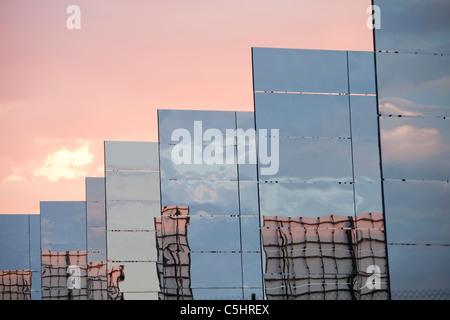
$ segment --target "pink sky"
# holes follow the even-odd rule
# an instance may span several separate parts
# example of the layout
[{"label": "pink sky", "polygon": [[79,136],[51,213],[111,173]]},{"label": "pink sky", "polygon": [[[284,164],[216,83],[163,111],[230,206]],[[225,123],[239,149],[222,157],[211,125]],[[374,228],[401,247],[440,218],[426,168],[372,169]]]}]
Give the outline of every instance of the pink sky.
[{"label": "pink sky", "polygon": [[[39,201],[85,200],[84,177],[103,176],[103,140],[157,141],[156,109],[253,110],[251,55],[251,47],[267,47],[344,50],[373,50],[372,32],[366,25],[370,0],[202,0],[173,0],[169,1],[137,0],[1,0],[0,8],[0,213],[39,213]],[[81,30],[70,30],[66,27],[67,7],[76,3],[81,9]]]}]

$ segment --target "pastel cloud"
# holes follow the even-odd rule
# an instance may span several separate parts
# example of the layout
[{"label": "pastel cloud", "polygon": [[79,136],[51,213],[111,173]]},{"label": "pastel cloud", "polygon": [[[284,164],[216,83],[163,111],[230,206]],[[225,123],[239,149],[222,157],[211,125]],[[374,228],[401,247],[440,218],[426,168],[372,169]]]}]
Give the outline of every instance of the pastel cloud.
[{"label": "pastel cloud", "polygon": [[44,164],[33,171],[33,175],[37,177],[43,176],[48,178],[51,181],[56,181],[60,179],[75,179],[82,176],[86,176],[88,172],[87,167],[89,164],[93,162],[94,155],[89,150],[89,141],[79,140],[80,146],[73,150],[67,150],[65,147],[48,155]]},{"label": "pastel cloud", "polygon": [[445,116],[450,115],[450,110],[449,106],[443,106],[417,103],[408,99],[401,98],[397,97],[387,97],[381,99],[380,104],[380,112],[384,114],[391,115],[419,116]]},{"label": "pastel cloud", "polygon": [[383,148],[383,156],[385,161],[404,162],[416,161],[430,158],[440,150],[440,134],[438,130],[434,128],[419,128],[409,125],[403,125],[392,130],[384,131],[382,134]]}]

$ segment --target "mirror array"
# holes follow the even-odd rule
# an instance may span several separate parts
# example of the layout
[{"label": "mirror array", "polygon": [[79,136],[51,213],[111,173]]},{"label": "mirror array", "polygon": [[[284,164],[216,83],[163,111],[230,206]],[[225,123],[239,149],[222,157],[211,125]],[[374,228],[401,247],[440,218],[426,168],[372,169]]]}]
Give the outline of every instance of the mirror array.
[{"label": "mirror array", "polygon": [[105,167],[106,217],[108,272],[113,272],[117,275],[114,280],[114,299],[157,299],[159,290],[157,268],[156,229],[154,219],[161,215],[160,206],[159,176],[158,143],[148,142],[137,142],[105,141]]},{"label": "mirror array", "polygon": [[41,280],[40,219],[39,215],[28,215],[0,214],[0,300],[41,300]]},{"label": "mirror array", "polygon": [[380,6],[382,25],[380,29],[374,29],[379,110],[384,192],[389,260],[390,282],[393,299],[450,299],[450,239],[449,235],[450,179],[450,88],[448,83],[450,64],[450,44],[449,40],[450,24],[446,15],[450,7],[450,2],[435,0],[423,3],[402,0],[398,1],[375,0],[374,4]]},{"label": "mirror array", "polygon": [[[256,129],[271,131],[278,129],[273,137],[279,139],[279,171],[272,175],[265,175],[260,169],[258,173],[262,241],[264,256],[264,271],[265,295],[269,299],[389,299],[388,275],[379,154],[378,123],[375,83],[375,58],[373,52],[358,52],[261,48],[252,48]],[[373,287],[371,277],[375,269],[380,282]]]},{"label": "mirror array", "polygon": [[[183,239],[177,240],[186,243],[182,250],[186,255],[177,259],[166,259],[172,263],[164,268],[165,281],[163,285],[166,299],[174,298],[213,299],[238,299],[263,298],[261,270],[261,254],[259,232],[259,225],[254,124],[253,112],[158,110],[158,116],[160,144],[161,186],[161,203],[163,214],[161,225],[164,232],[173,232],[173,224],[181,222]],[[170,247],[177,248],[176,244],[166,241],[176,241],[170,233],[165,236],[164,255],[170,257]],[[188,275],[184,282],[173,281],[174,269],[180,269],[179,273]],[[177,214],[178,209],[184,213]]]},{"label": "mirror array", "polygon": [[39,215],[0,215],[0,300],[267,299],[285,300],[298,299],[450,299],[450,238],[449,234],[450,180],[450,150],[449,23],[445,14],[450,9],[448,1],[431,0],[426,5],[406,0],[373,0],[380,10],[381,28],[374,28],[374,52],[252,48],[254,112],[174,110],[158,110],[159,142],[105,141],[105,176],[100,178],[85,178],[86,199],[82,201],[42,201]]}]

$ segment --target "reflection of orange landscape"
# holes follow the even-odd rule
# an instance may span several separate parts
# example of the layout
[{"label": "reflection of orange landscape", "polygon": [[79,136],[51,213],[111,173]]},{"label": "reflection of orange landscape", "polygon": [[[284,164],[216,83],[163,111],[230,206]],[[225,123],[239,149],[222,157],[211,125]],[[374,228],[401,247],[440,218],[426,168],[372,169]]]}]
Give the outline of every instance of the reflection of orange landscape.
[{"label": "reflection of orange landscape", "polygon": [[[119,283],[125,279],[124,266],[114,266],[107,270],[107,263],[103,261],[96,261],[87,263],[87,251],[67,251],[57,252],[46,249],[41,254],[42,263],[42,271],[41,275],[42,289],[42,300],[119,300],[123,299],[123,293],[120,292]],[[68,270],[68,266],[73,267],[80,271],[76,275],[79,282],[79,288],[69,289],[67,283],[69,277]]]},{"label": "reflection of orange landscape", "polygon": [[313,218],[305,217],[293,217],[265,216],[263,227],[261,231],[266,264],[266,271],[264,275],[266,295],[269,299],[388,299],[388,290],[385,284],[378,290],[364,290],[364,286],[369,276],[366,271],[369,265],[378,265],[381,269],[382,278],[387,276],[383,214],[379,213],[366,213],[356,217],[348,216],[330,215]]},{"label": "reflection of orange landscape", "polygon": [[0,271],[0,300],[31,300],[31,285],[32,273],[30,269],[24,270],[6,270]]},{"label": "reflection of orange landscape", "polygon": [[194,299],[191,288],[190,269],[190,249],[187,236],[187,228],[190,222],[189,211],[189,207],[181,206],[165,206],[162,211],[161,217],[155,219],[158,255],[157,267],[160,284],[160,299],[165,300],[174,300]]}]

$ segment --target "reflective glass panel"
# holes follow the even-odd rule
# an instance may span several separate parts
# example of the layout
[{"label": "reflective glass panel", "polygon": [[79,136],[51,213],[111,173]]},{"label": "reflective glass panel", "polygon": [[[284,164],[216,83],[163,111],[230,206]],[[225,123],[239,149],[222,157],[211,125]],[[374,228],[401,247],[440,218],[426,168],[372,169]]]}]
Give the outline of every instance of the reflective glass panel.
[{"label": "reflective glass panel", "polygon": [[190,269],[192,288],[242,288],[241,267],[241,254],[237,253],[191,253],[191,271]]},{"label": "reflective glass panel", "polygon": [[258,215],[259,211],[258,187],[258,186],[256,181],[239,181],[239,199],[240,215]]},{"label": "reflective glass panel", "polygon": [[355,190],[355,205],[356,215],[372,212],[373,213],[383,213],[382,196],[382,191],[380,179],[379,181],[367,182],[356,182],[354,186]]},{"label": "reflective glass panel", "polygon": [[159,201],[130,201],[122,200],[120,201],[108,201],[107,204],[108,215],[107,226],[108,230],[155,230],[154,219],[155,218],[160,216],[160,208]]},{"label": "reflective glass panel", "polygon": [[348,51],[348,59],[349,79],[349,83],[350,93],[357,94],[376,94],[375,83],[375,77],[374,56],[374,52]]},{"label": "reflective glass panel", "polygon": [[178,129],[186,130],[189,134],[189,139],[192,143],[201,142],[205,131],[209,129],[217,129],[225,135],[227,129],[235,129],[236,125],[235,112],[223,111],[207,111],[185,110],[158,110],[159,136],[159,144],[174,144],[184,138],[175,137],[175,141],[172,141],[172,133],[176,134]]},{"label": "reflective glass panel", "polygon": [[88,296],[87,290],[86,288],[80,289],[75,289],[71,290],[62,287],[54,288],[43,287],[42,294],[43,301],[44,300],[86,300]]},{"label": "reflective glass panel", "polygon": [[[28,215],[14,215],[4,214],[0,216],[0,272],[4,271],[9,273],[9,270],[22,270],[30,268],[30,244],[29,223],[29,219]],[[9,288],[1,286],[3,282],[0,282],[0,289],[5,290]],[[0,278],[0,280],[3,279],[6,274]],[[6,294],[4,297],[7,298]]]},{"label": "reflective glass panel", "polygon": [[193,143],[185,146],[190,154],[189,161],[179,163],[177,159],[182,157],[182,151],[178,152],[175,145],[160,145],[161,169],[161,179],[216,180],[237,180],[236,150],[235,146],[226,146],[222,144],[207,144],[202,147],[203,153],[200,153],[201,163],[197,164],[194,161],[194,153],[195,147]]},{"label": "reflective glass panel", "polygon": [[259,187],[260,193],[260,210],[262,216],[271,216],[275,215],[279,216],[296,217],[313,217],[334,214],[350,216],[354,215],[354,209],[353,188],[351,184],[326,183],[260,183]]},{"label": "reflective glass panel", "polygon": [[192,289],[193,295],[195,300],[243,300],[242,292],[242,288],[233,289],[225,288],[215,289],[217,288],[212,289],[206,288],[196,288]]},{"label": "reflective glass panel", "polygon": [[448,291],[450,284],[450,271],[448,267],[450,263],[450,247],[446,246],[422,246],[388,245],[391,294],[392,299],[410,300],[425,299],[443,299],[448,300],[450,297]]},{"label": "reflective glass panel", "polygon": [[377,53],[377,76],[380,113],[388,115],[417,116],[433,116],[446,117],[450,116],[450,87],[448,81],[448,71],[450,68],[450,56],[441,56],[418,54],[411,54]]},{"label": "reflective glass panel", "polygon": [[105,181],[103,177],[87,177],[85,181],[86,187],[86,201],[91,202],[98,201],[96,202],[101,202],[105,201]]},{"label": "reflective glass panel", "polygon": [[[37,285],[32,283],[32,271],[40,271],[40,262],[37,266],[30,260],[35,258],[36,253],[31,250],[30,246],[31,232],[32,230],[29,221],[29,215],[18,215],[0,214],[0,300],[30,300],[32,295],[32,289],[35,293],[39,288]],[[39,249],[36,254],[40,257]],[[39,242],[39,238],[32,237]]]},{"label": "reflective glass panel", "polygon": [[161,195],[162,207],[175,205],[182,206],[189,206],[190,215],[200,214],[209,215],[235,215],[239,213],[238,194],[238,181],[217,181],[173,180],[162,180],[161,185],[162,191]]},{"label": "reflective glass panel", "polygon": [[450,2],[438,0],[420,1],[400,0],[396,1],[384,0],[374,0],[373,3],[379,7],[378,14],[381,23],[379,27],[375,29],[376,50],[383,50],[411,52],[427,52],[450,53],[450,48],[449,44],[450,24],[448,18],[448,13],[450,10]]},{"label": "reflective glass panel", "polygon": [[93,227],[87,229],[87,247],[88,251],[92,252],[93,251],[100,251],[105,252],[106,250],[106,228],[104,227]]},{"label": "reflective glass panel", "polygon": [[87,211],[87,224],[88,228],[97,227],[105,227],[105,202],[95,201],[90,201],[86,203]]},{"label": "reflective glass panel", "polygon": [[348,97],[344,95],[319,95],[297,94],[267,93],[256,92],[255,95],[255,111],[258,130],[267,129],[269,133],[273,129],[279,129],[279,135],[282,137],[350,137],[349,122],[349,118]]},{"label": "reflective glass panel", "polygon": [[142,142],[120,141],[105,141],[105,156],[106,170],[138,170],[159,171],[158,144],[154,142]]},{"label": "reflective glass panel", "polygon": [[30,268],[29,254],[24,252],[20,253],[12,252],[0,252],[0,270],[21,270]]},{"label": "reflective glass panel", "polygon": [[189,246],[192,251],[240,251],[240,238],[239,217],[221,216],[191,216],[187,230],[187,239],[189,243]]},{"label": "reflective glass panel", "polygon": [[19,215],[1,214],[0,217],[0,234],[19,233],[28,233],[28,215]]},{"label": "reflective glass panel", "polygon": [[381,177],[380,172],[380,167],[379,146],[378,139],[362,139],[356,138],[352,140],[353,156],[353,166],[355,181],[360,182],[375,182],[380,181]]},{"label": "reflective glass panel", "polygon": [[263,288],[244,288],[244,300],[263,300],[264,298]]},{"label": "reflective glass panel", "polygon": [[117,262],[120,261],[156,261],[157,259],[156,241],[155,232],[122,231],[108,231],[107,235],[108,239],[107,243],[108,249],[108,260]]},{"label": "reflective glass panel", "polygon": [[[385,249],[382,214],[368,214],[356,217],[351,216],[331,215],[312,218],[296,217],[264,216],[262,235],[265,264],[265,291],[268,299],[325,299],[329,300],[350,299],[368,299],[387,298]],[[370,263],[381,266],[378,271],[384,280],[385,285],[379,288],[380,292],[362,292],[361,280],[368,280],[369,271],[367,267]]]},{"label": "reflective glass panel", "polygon": [[40,271],[40,236],[41,238],[40,229],[40,214],[34,214],[29,216],[30,230],[30,257],[31,267],[33,271]]},{"label": "reflective glass panel", "polygon": [[348,92],[347,64],[346,51],[307,50],[289,49],[265,48],[252,48],[254,91],[277,91],[300,92],[343,93]]},{"label": "reflective glass panel", "polygon": [[136,293],[130,292],[124,292],[123,294],[124,300],[158,300],[159,295],[158,292],[134,292]]},{"label": "reflective glass panel", "polygon": [[53,202],[41,202],[40,206],[41,222],[41,246],[42,250],[49,249],[53,251],[57,251],[86,250],[86,202],[82,201],[57,201]]},{"label": "reflective glass panel", "polygon": [[[304,139],[286,138],[280,137],[278,155],[276,154],[277,149],[272,147],[271,159],[270,163],[266,163],[259,164],[260,180],[287,182],[352,182],[352,176],[351,139],[318,138]],[[279,168],[277,173],[270,175],[264,175],[265,168],[276,168],[277,155],[279,158]]]},{"label": "reflective glass panel", "polygon": [[29,253],[29,234],[25,233],[11,233],[7,234],[0,234],[0,238],[2,245],[0,248],[0,253]]},{"label": "reflective glass panel", "polygon": [[385,182],[385,200],[386,206],[387,238],[390,243],[427,244],[450,244],[450,235],[448,231],[450,228],[449,211],[450,205],[450,183],[438,181],[388,181]]},{"label": "reflective glass panel", "polygon": [[236,127],[239,128],[246,130],[251,128],[255,129],[255,123],[254,112],[244,112],[240,111],[242,112],[236,112]]},{"label": "reflective glass panel", "polygon": [[[262,274],[261,257],[261,253],[242,253],[243,269],[243,281],[244,287],[249,288],[262,288],[263,284],[262,280],[263,280]],[[256,292],[260,290],[255,290]]]},{"label": "reflective glass panel", "polygon": [[244,164],[238,164],[238,171],[239,181],[243,181],[247,180],[255,182],[257,179],[257,166],[254,164],[246,163],[242,163]]},{"label": "reflective glass panel", "polygon": [[377,118],[378,114],[376,97],[372,96],[355,96],[350,96],[351,116],[351,122],[352,138],[365,138],[378,139],[378,123]]},{"label": "reflective glass panel", "polygon": [[113,289],[120,293],[127,292],[159,292],[159,285],[156,262],[121,262],[119,263],[108,263],[108,267],[111,273],[114,268],[121,267],[123,274],[123,278],[115,279]]},{"label": "reflective glass panel", "polygon": [[241,239],[242,251],[261,251],[260,237],[259,226],[259,216],[254,216],[246,215],[240,217],[241,231]]},{"label": "reflective glass panel", "polygon": [[390,179],[420,179],[443,180],[450,180],[450,121],[448,120],[415,117],[409,118],[394,118],[382,117],[381,122],[381,134],[383,165],[384,177]]},{"label": "reflective glass panel", "polygon": [[142,172],[120,171],[106,171],[106,190],[107,200],[151,200],[156,201],[160,199],[159,182],[159,172]]}]

